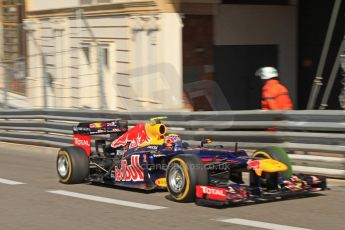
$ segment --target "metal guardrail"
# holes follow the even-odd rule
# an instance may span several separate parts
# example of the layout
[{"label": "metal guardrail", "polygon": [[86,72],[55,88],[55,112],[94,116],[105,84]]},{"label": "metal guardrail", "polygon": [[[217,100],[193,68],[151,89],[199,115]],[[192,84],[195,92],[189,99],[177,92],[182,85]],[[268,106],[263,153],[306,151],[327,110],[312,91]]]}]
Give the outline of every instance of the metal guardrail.
[{"label": "metal guardrail", "polygon": [[[318,111],[312,110],[308,111],[263,111],[259,110],[243,111],[187,112],[136,112],[128,113],[109,111],[75,110],[38,109],[10,110],[0,110],[0,141],[6,141],[60,147],[72,144],[72,126],[80,122],[119,119],[128,119],[130,126],[140,122],[145,122],[156,115],[169,117],[164,123],[170,128],[170,132],[176,133],[192,145],[198,145],[203,138],[209,138],[213,140],[215,145],[221,145],[232,148],[238,141],[241,148],[250,149],[257,149],[261,147],[273,145],[282,147],[291,151],[299,150],[307,152],[311,151],[315,152],[334,153],[345,157],[345,143],[345,111]],[[336,177],[345,178],[345,164],[335,167],[328,163],[328,169],[338,170]],[[309,167],[325,166],[322,159],[315,161],[305,158],[303,165],[307,162],[314,162]],[[295,162],[303,162],[300,160]]]}]

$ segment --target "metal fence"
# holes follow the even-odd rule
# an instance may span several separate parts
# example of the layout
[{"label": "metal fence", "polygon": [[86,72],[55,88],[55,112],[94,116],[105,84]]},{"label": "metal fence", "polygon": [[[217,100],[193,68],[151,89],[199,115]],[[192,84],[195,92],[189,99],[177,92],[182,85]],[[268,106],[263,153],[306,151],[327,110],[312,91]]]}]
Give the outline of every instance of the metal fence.
[{"label": "metal fence", "polygon": [[[322,152],[324,156],[320,157],[291,154],[291,158],[299,171],[305,171],[306,167],[300,169],[296,166],[306,166],[311,170],[321,172],[319,168],[325,169],[321,174],[336,177],[345,178],[345,131],[345,111],[263,111],[259,110],[247,111],[190,112],[161,112],[157,113],[147,112],[126,113],[110,111],[80,110],[61,110],[49,109],[45,110],[0,110],[0,141],[6,141],[39,145],[60,147],[72,144],[72,126],[83,121],[97,121],[117,119],[128,119],[130,126],[140,122],[147,122],[149,118],[157,115],[169,117],[164,123],[169,127],[169,131],[178,134],[191,145],[197,146],[202,138],[209,138],[213,140],[213,144],[231,148],[239,141],[239,148],[250,149],[257,149],[261,147],[273,145],[283,147],[291,153],[297,150],[306,152]],[[328,157],[334,154],[338,157]]]}]

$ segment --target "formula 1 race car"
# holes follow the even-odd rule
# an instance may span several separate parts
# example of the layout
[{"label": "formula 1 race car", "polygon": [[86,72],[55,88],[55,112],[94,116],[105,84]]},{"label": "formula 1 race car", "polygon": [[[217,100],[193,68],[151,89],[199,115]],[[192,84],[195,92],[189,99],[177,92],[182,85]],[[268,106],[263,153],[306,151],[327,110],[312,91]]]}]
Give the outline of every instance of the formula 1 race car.
[{"label": "formula 1 race car", "polygon": [[[90,182],[148,190],[167,189],[170,194],[172,200],[180,202],[207,202],[217,204],[227,204],[250,201],[267,200],[296,195],[302,195],[326,189],[326,178],[321,176],[303,175],[293,175],[288,155],[283,149],[276,147],[269,147],[258,150],[250,157],[244,150],[240,150],[235,146],[234,150],[225,149],[221,146],[210,146],[210,140],[201,140],[199,147],[191,148],[177,134],[166,134],[166,126],[161,122],[162,118],[152,119],[152,123],[140,123],[128,130],[128,121],[120,120],[101,122],[81,123],[73,128],[74,136],[74,146],[61,148],[57,158],[57,170],[60,182],[67,184]],[[248,176],[250,182],[244,183],[244,174]]]}]

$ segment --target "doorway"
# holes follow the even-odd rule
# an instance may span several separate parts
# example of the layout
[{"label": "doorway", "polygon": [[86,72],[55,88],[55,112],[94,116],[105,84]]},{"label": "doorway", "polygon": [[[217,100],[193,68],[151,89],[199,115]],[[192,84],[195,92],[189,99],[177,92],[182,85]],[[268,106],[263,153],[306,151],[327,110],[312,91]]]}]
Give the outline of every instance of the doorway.
[{"label": "doorway", "polygon": [[215,47],[215,80],[222,91],[232,110],[240,110],[261,109],[261,83],[259,77],[255,76],[256,70],[264,66],[272,66],[279,69],[278,62],[278,45],[219,45]]}]

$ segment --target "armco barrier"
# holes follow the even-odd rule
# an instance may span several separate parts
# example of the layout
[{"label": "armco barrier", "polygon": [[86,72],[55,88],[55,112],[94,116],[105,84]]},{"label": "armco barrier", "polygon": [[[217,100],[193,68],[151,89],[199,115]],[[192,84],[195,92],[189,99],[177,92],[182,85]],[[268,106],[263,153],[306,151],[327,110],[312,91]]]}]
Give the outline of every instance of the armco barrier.
[{"label": "armco barrier", "polygon": [[[128,120],[131,126],[139,122],[146,122],[149,118],[157,116],[167,116],[168,118],[165,122],[172,132],[179,134],[186,141],[193,145],[198,145],[203,138],[209,138],[213,140],[215,145],[221,145],[232,148],[238,141],[241,148],[250,149],[257,149],[265,146],[276,145],[291,151],[320,152],[327,154],[336,153],[338,157],[329,157],[329,159],[311,156],[291,155],[298,172],[302,168],[306,171],[317,168],[321,174],[339,178],[345,178],[345,163],[336,163],[345,157],[345,132],[345,111],[263,111],[259,110],[243,111],[183,112],[136,112],[128,113],[109,111],[81,110],[32,109],[26,110],[0,110],[0,141],[6,141],[59,147],[72,144],[72,126],[78,122],[103,120],[124,119]],[[304,160],[293,158],[304,157]]]}]

